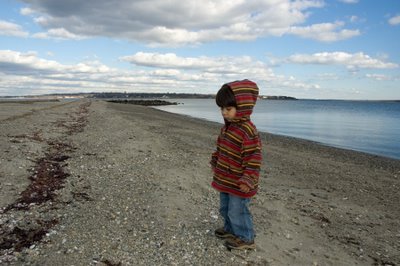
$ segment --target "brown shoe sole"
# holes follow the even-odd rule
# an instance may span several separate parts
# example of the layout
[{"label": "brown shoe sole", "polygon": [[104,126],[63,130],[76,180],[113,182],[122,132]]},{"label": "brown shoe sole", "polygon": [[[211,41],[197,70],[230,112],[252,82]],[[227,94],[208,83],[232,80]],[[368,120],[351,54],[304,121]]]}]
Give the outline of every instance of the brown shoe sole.
[{"label": "brown shoe sole", "polygon": [[233,249],[238,250],[252,250],[256,249],[256,247],[255,243],[247,244],[243,244],[238,246],[232,245],[227,241],[226,243],[225,241],[225,245],[229,250]]}]

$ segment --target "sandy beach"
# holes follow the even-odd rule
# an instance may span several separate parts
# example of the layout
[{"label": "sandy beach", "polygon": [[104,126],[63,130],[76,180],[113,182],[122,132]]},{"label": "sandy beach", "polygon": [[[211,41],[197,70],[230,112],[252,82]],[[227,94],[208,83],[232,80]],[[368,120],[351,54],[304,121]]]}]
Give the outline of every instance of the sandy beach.
[{"label": "sandy beach", "polygon": [[255,251],[228,251],[212,232],[223,224],[218,214],[218,193],[210,187],[212,176],[209,162],[221,124],[164,112],[148,107],[99,101],[82,100],[70,102],[0,103],[0,264],[25,265],[400,265],[400,161],[321,145],[308,141],[262,133],[263,161],[260,190],[251,204],[257,238]]}]

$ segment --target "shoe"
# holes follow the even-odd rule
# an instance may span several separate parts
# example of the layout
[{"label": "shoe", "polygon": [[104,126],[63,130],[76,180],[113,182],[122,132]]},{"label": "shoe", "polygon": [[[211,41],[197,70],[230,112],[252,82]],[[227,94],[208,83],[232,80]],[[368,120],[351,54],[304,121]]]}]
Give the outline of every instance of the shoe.
[{"label": "shoe", "polygon": [[223,239],[229,238],[233,238],[236,237],[232,234],[226,231],[222,228],[219,228],[214,231],[216,232],[214,232],[216,237]]},{"label": "shoe", "polygon": [[251,242],[246,242],[236,237],[231,239],[226,240],[225,245],[228,249],[232,249],[243,250],[247,249],[248,250],[252,250],[256,248],[256,246],[254,240],[250,241]]}]

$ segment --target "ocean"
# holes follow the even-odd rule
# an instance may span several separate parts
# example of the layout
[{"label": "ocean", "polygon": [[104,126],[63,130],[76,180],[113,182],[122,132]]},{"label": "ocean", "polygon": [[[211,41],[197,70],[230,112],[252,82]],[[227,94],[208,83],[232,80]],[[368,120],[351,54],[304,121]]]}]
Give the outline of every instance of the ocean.
[{"label": "ocean", "polygon": [[[396,159],[400,159],[400,101],[353,101],[331,100],[258,100],[252,116],[252,120],[260,131],[315,141],[330,146],[359,151]],[[167,101],[178,102],[178,105],[172,105],[156,107],[158,109],[174,113],[183,114],[212,121],[224,123],[218,107],[213,99],[169,99]]]}]

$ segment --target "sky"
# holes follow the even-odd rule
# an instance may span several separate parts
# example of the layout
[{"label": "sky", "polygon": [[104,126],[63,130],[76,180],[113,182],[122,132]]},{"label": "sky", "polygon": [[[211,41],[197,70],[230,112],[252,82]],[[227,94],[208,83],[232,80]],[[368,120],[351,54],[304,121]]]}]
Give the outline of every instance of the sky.
[{"label": "sky", "polygon": [[400,0],[230,0],[62,0],[0,0],[0,96],[12,96],[92,92],[156,92],[214,94],[224,83],[248,78],[259,85],[261,95],[281,95],[307,99],[400,100]]}]

